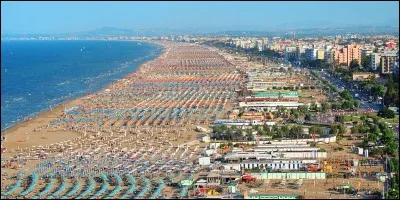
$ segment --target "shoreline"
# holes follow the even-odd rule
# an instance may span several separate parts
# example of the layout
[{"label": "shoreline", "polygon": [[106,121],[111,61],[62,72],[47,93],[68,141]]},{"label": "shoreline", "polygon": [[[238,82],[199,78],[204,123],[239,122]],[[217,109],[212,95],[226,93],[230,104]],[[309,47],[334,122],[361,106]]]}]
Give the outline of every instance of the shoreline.
[{"label": "shoreline", "polygon": [[[71,100],[67,100],[58,104],[55,108],[52,105],[52,110],[45,108],[44,111],[38,111],[37,114],[33,113],[27,116],[35,115],[28,120],[22,121],[3,130],[1,130],[1,135],[4,136],[16,131],[21,128],[29,126],[29,123],[34,123],[40,121],[41,118],[51,118],[45,121],[50,121],[55,119],[62,114],[64,107],[72,107],[77,105],[81,101],[82,101],[88,97],[87,93],[86,95],[77,96]],[[108,84],[104,87],[95,92],[91,93],[91,95],[103,92],[108,88],[117,83],[121,80],[133,75],[137,73],[143,65],[149,62],[153,61],[157,59],[165,53],[166,48],[162,45],[153,41],[142,41],[140,42],[144,42],[163,48],[159,55],[152,59],[142,63],[136,68],[135,72],[127,74],[121,78],[116,81],[112,82]],[[129,40],[118,40],[121,41],[129,41],[138,42],[140,41]],[[90,41],[88,40],[80,40],[83,41]],[[107,40],[110,41],[117,41],[115,40]],[[98,40],[101,41],[107,41],[105,40]],[[51,41],[56,41],[55,39]],[[64,41],[69,41],[68,39]]]}]

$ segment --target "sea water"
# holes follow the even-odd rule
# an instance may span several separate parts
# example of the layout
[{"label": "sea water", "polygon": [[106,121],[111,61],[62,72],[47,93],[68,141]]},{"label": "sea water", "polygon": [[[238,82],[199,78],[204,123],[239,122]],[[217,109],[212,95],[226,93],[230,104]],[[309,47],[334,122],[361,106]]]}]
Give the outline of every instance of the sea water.
[{"label": "sea water", "polygon": [[100,90],[109,84],[131,73],[135,72],[139,65],[158,56],[162,51],[161,47],[149,43],[129,41],[12,41],[1,41],[1,129],[2,131],[23,121],[25,117],[33,117],[50,109],[50,106],[54,107],[59,104]]}]

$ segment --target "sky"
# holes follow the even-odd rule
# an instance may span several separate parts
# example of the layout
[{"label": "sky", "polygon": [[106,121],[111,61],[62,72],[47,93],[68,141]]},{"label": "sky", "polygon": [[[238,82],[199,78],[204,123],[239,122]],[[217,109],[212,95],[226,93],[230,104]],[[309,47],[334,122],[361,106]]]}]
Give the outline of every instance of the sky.
[{"label": "sky", "polygon": [[7,2],[1,1],[1,33],[64,33],[88,31],[107,26],[112,27],[131,29],[144,29],[159,28],[180,29],[199,28],[211,30],[220,27],[229,27],[235,29],[258,28],[302,26],[308,28],[313,28],[326,25],[336,26],[345,25],[398,25],[399,19],[399,1],[383,2],[360,1],[350,2],[341,1],[337,2],[298,1],[288,2],[87,2],[68,2],[64,1],[56,2]]}]

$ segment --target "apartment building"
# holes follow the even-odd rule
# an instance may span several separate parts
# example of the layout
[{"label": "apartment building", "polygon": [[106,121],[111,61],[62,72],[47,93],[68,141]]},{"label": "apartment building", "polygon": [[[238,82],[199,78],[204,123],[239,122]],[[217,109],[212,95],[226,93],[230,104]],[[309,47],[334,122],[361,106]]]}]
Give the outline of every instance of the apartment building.
[{"label": "apartment building", "polygon": [[263,51],[264,49],[264,41],[262,40],[257,40],[256,43],[257,48],[258,46],[259,51]]},{"label": "apartment building", "polygon": [[334,60],[340,64],[344,65],[349,66],[350,64],[353,60],[357,60],[361,62],[362,52],[360,45],[354,44],[350,44],[352,45],[348,45],[342,48],[338,47],[335,48],[334,53]]},{"label": "apartment building", "polygon": [[281,48],[280,44],[273,44],[269,46],[269,48],[270,50],[279,51],[281,50]]},{"label": "apartment building", "polygon": [[351,61],[355,60],[359,60],[357,61],[361,62],[362,52],[362,51],[359,45],[355,44],[351,44],[353,45],[348,45],[347,48],[348,56],[347,65],[350,65]]},{"label": "apartment building", "polygon": [[393,73],[393,70],[396,62],[396,58],[397,56],[395,52],[386,52],[381,54],[380,63],[381,61],[381,73],[384,74],[388,74]]},{"label": "apartment building", "polygon": [[319,49],[317,50],[317,54],[316,58],[319,60],[323,60],[324,59],[324,55],[325,51],[323,50]]},{"label": "apartment building", "polygon": [[296,46],[296,59],[300,59],[301,58],[302,48],[300,46]]},{"label": "apartment building", "polygon": [[371,55],[371,67],[373,70],[377,70],[378,66],[379,68],[381,56],[380,53],[374,53],[372,54]]},{"label": "apartment building", "polygon": [[371,50],[367,49],[363,49],[362,52],[362,56],[369,56],[374,52]]},{"label": "apartment building", "polygon": [[285,52],[285,60],[288,61],[290,60],[288,59],[295,58],[296,58],[296,54],[297,56],[296,51],[292,51],[290,52]]},{"label": "apartment building", "polygon": [[309,48],[305,49],[305,59],[308,60],[316,60],[317,56],[317,49],[312,48]]},{"label": "apartment building", "polygon": [[326,61],[326,62],[330,64],[333,63],[333,50],[331,49],[324,52],[324,58]]}]

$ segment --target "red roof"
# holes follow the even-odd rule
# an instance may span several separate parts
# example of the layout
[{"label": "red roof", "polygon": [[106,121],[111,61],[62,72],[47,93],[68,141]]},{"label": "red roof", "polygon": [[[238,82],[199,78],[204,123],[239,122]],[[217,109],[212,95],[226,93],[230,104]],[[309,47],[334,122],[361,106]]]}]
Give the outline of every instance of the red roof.
[{"label": "red roof", "polygon": [[249,175],[244,175],[243,174],[242,179],[247,180],[251,180],[255,178]]},{"label": "red roof", "polygon": [[388,42],[387,44],[386,42],[386,46],[391,48],[396,46],[396,43],[392,42]]}]

